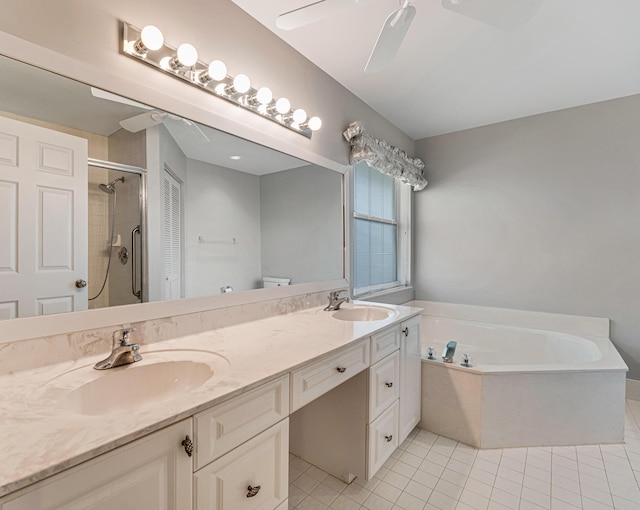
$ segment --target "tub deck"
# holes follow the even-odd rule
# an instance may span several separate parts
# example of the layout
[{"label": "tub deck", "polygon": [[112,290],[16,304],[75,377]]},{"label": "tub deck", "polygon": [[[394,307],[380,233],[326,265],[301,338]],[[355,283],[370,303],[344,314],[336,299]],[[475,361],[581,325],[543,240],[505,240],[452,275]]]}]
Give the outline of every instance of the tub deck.
[{"label": "tub deck", "polygon": [[[517,312],[521,321],[514,320],[513,310],[487,309],[486,316],[496,319],[495,323],[478,322],[480,308],[438,303],[432,308],[428,302],[413,301],[411,305],[425,308],[422,318],[423,353],[428,346],[436,347],[438,357],[446,341],[455,340],[468,349],[475,348],[471,355],[475,366],[469,368],[459,367],[462,350],[456,350],[455,366],[438,361],[422,360],[422,417],[419,427],[478,448],[552,446],[572,446],[590,444],[621,443],[624,435],[626,365],[607,337],[597,336],[608,329],[608,320],[570,316],[555,316],[530,312]],[[557,328],[559,323],[564,330],[555,333],[547,329],[549,324]],[[520,351],[512,352],[511,357],[503,355],[519,345]],[[500,353],[502,363],[495,363],[497,357],[491,353]],[[536,355],[536,346],[545,351]],[[472,308],[472,321],[466,308]],[[538,363],[530,363],[527,359],[535,359]],[[443,306],[447,316],[442,318]],[[441,316],[431,315],[436,310]],[[434,321],[441,323],[435,328]]]}]

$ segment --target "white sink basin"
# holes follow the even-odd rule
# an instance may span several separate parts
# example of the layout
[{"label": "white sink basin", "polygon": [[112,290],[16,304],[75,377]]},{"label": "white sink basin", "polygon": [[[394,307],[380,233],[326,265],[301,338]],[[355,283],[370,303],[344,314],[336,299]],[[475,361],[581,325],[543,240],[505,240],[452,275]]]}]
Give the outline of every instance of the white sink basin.
[{"label": "white sink basin", "polygon": [[352,306],[340,308],[340,309],[332,313],[333,318],[340,320],[357,322],[366,321],[378,321],[387,319],[397,315],[397,311],[385,307],[369,305],[352,305]]},{"label": "white sink basin", "polygon": [[186,394],[210,381],[213,377],[225,372],[229,365],[224,358],[208,351],[168,350],[166,351],[142,352],[142,361],[112,369],[97,371],[93,369],[91,364],[73,370],[59,376],[47,383],[47,391],[65,410],[86,415],[96,415],[134,412],[139,409]]}]

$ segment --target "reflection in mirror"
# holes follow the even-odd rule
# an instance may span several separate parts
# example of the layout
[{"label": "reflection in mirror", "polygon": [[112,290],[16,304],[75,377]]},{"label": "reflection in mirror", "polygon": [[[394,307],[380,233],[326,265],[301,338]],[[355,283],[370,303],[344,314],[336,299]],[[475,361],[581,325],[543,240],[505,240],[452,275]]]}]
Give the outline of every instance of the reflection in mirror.
[{"label": "reflection in mirror", "polygon": [[0,193],[0,320],[134,303],[201,296],[307,282],[333,280],[343,278],[343,175],[211,128],[34,67],[0,56]]}]

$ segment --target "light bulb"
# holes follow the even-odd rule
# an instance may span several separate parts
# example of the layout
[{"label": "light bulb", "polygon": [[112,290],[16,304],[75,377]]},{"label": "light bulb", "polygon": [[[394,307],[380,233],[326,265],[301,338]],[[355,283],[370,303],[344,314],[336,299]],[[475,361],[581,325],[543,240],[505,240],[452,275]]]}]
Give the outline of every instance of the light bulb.
[{"label": "light bulb", "polygon": [[292,117],[293,121],[298,124],[298,125],[303,123],[306,121],[307,117],[306,111],[303,109],[299,108],[294,111]]},{"label": "light bulb", "polygon": [[197,62],[198,56],[197,49],[196,51],[195,47],[188,43],[183,43],[178,47],[177,52],[177,57],[178,61],[182,66],[191,67]]},{"label": "light bulb", "polygon": [[140,39],[145,48],[149,50],[154,51],[159,50],[163,46],[164,42],[164,38],[162,32],[156,27],[152,25],[146,25],[142,30]]},{"label": "light bulb", "polygon": [[223,61],[218,60],[214,60],[209,64],[207,72],[210,78],[214,80],[219,81],[223,80],[227,75],[227,68]]},{"label": "light bulb", "polygon": [[276,102],[275,107],[276,111],[281,114],[284,114],[289,112],[291,107],[289,100],[285,98],[279,98]]},{"label": "light bulb", "polygon": [[256,99],[259,103],[264,105],[268,104],[272,101],[273,97],[272,91],[267,87],[262,87],[257,91],[256,95]]},{"label": "light bulb", "polygon": [[249,90],[251,85],[250,80],[247,76],[243,74],[239,74],[234,78],[233,83],[233,88],[236,92],[241,93],[245,93]]},{"label": "light bulb", "polygon": [[322,122],[320,118],[316,116],[310,118],[307,124],[308,124],[309,129],[313,130],[311,131],[316,131],[320,129],[322,125]]}]

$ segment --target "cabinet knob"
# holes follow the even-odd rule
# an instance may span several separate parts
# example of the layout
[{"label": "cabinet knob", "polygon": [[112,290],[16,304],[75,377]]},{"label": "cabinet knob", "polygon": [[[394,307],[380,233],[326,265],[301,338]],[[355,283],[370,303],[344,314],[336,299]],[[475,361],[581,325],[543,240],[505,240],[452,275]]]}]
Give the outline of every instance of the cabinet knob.
[{"label": "cabinet knob", "polygon": [[393,436],[391,435],[385,435],[386,442],[391,442],[393,438]]},{"label": "cabinet knob", "polygon": [[187,455],[190,457],[192,456],[194,450],[194,446],[192,441],[189,436],[188,434],[181,443]]},{"label": "cabinet knob", "polygon": [[408,327],[406,327],[402,329],[402,333],[404,333],[405,337],[408,337],[409,331]]},{"label": "cabinet knob", "polygon": [[337,367],[336,370],[340,373],[344,373],[346,371],[346,367]]},{"label": "cabinet knob", "polygon": [[389,388],[393,387],[393,382],[386,382],[385,384],[387,388]]},{"label": "cabinet knob", "polygon": [[247,489],[248,491],[246,497],[249,498],[253,497],[257,495],[261,488],[262,487],[258,485],[254,486],[249,485]]}]

